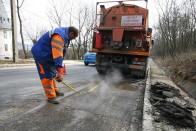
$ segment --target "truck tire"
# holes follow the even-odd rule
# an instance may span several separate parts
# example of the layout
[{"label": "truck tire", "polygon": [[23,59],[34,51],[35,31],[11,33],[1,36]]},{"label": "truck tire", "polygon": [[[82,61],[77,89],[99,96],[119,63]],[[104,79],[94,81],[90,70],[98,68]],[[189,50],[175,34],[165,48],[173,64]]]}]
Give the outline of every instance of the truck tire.
[{"label": "truck tire", "polygon": [[88,66],[89,64],[90,63],[85,63],[85,66]]}]

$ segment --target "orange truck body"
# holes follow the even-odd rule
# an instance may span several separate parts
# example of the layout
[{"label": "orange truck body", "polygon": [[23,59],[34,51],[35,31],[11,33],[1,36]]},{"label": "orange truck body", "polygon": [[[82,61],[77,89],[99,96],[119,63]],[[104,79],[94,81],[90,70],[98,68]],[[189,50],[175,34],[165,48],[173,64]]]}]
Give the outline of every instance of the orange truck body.
[{"label": "orange truck body", "polygon": [[[106,8],[104,4],[108,3],[112,3],[112,1],[106,2],[98,2],[97,5],[96,14],[96,21],[92,47],[92,51],[97,53],[96,60],[96,68],[98,73],[106,73],[109,69],[114,68],[118,68],[127,74],[145,77],[147,72],[147,68],[148,58],[150,55],[150,49],[152,42],[152,29],[148,27],[148,9],[140,7],[136,5],[130,4],[126,4],[127,1],[113,1],[113,2],[117,4],[110,7]],[[147,0],[145,4],[147,5]]]}]

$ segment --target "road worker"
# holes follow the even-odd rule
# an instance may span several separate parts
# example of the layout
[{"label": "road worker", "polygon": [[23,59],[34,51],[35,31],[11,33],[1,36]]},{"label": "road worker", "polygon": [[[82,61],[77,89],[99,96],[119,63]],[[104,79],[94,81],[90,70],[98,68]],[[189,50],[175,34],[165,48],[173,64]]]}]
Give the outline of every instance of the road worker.
[{"label": "road worker", "polygon": [[56,100],[56,96],[62,96],[65,94],[58,90],[58,88],[56,84],[56,81],[61,82],[63,79],[63,74],[64,70],[62,65],[63,63],[63,58],[66,53],[70,40],[71,40],[75,39],[78,35],[78,29],[72,26],[68,27],[62,27],[56,28],[46,33],[39,39],[37,43],[35,43],[31,50],[31,51],[33,55],[42,84],[46,95],[48,99],[48,102],[55,104],[59,104],[59,101]]}]

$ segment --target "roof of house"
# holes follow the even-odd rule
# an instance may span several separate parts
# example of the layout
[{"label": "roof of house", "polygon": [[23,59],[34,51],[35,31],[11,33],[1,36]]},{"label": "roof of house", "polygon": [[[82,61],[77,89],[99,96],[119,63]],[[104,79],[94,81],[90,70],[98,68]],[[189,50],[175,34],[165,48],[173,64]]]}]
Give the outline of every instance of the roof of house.
[{"label": "roof of house", "polygon": [[11,20],[8,16],[4,3],[2,0],[0,0],[0,30],[11,29]]}]

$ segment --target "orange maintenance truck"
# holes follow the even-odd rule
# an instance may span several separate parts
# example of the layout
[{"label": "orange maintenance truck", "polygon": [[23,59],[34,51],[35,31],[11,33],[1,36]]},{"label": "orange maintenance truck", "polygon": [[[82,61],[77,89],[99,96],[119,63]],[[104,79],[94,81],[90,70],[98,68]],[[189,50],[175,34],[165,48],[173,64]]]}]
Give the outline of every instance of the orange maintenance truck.
[{"label": "orange maintenance truck", "polygon": [[[147,73],[147,68],[148,58],[150,55],[150,50],[152,42],[153,42],[152,37],[152,29],[148,27],[148,9],[132,4],[128,4],[128,2],[134,2],[131,0],[129,1],[115,1],[101,2],[97,2],[96,11],[96,19],[94,36],[93,38],[92,51],[97,53],[96,58],[96,64],[95,64],[97,72],[105,74],[109,69],[113,68],[117,68],[121,69],[124,73],[137,76],[145,77]],[[145,3],[147,8],[147,0],[141,1]],[[109,3],[109,7],[104,6]]]}]

